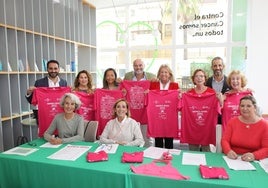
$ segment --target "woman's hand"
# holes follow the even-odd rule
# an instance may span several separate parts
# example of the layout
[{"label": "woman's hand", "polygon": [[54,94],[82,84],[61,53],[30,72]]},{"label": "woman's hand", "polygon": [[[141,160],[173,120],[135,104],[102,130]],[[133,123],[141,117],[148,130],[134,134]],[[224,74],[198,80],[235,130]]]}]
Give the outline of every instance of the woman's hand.
[{"label": "woman's hand", "polygon": [[53,145],[57,145],[62,144],[62,139],[61,139],[57,137],[55,138],[56,137],[52,137],[49,142]]},{"label": "woman's hand", "polygon": [[232,150],[231,150],[227,153],[227,157],[231,159],[237,159],[238,155]]},{"label": "woman's hand", "polygon": [[126,145],[128,143],[125,141],[116,141],[116,144],[122,145]]},{"label": "woman's hand", "polygon": [[245,161],[250,162],[255,160],[255,158],[253,154],[254,153],[246,153],[242,155],[241,158],[244,162]]}]

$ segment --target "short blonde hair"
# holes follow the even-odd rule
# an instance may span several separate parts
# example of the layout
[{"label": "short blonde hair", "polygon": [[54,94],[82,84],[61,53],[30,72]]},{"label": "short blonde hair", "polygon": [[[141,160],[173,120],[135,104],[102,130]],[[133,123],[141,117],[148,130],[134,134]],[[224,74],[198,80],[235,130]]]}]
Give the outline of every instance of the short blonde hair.
[{"label": "short blonde hair", "polygon": [[241,78],[241,87],[244,88],[246,86],[247,82],[247,80],[245,76],[244,77],[244,73],[243,75],[239,70],[235,70],[231,71],[232,72],[228,75],[227,79],[227,83],[231,88],[231,77],[234,75],[239,75]]},{"label": "short blonde hair", "polygon": [[65,100],[68,96],[75,104],[75,110],[79,108],[80,108],[81,104],[81,102],[79,98],[79,97],[72,93],[65,93],[62,97],[60,101],[60,105],[63,109],[64,106]]}]

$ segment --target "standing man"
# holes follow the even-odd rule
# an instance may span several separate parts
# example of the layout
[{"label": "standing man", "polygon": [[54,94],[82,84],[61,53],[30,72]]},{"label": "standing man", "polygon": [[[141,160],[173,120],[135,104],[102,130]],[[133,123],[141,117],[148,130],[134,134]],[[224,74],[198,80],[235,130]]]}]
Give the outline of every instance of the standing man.
[{"label": "standing man", "polygon": [[[145,72],[144,69],[145,66],[143,61],[141,60],[143,59],[135,59],[133,62],[133,67],[134,71],[129,72],[125,74],[124,80],[135,81],[148,81],[148,86],[147,89],[149,89],[150,82],[149,81],[154,81],[157,79],[156,75],[153,74],[148,72]],[[154,139],[150,138],[147,137],[147,124],[141,122],[141,129],[145,143],[144,147],[148,147],[153,145]],[[138,98],[136,93],[136,99]],[[146,117],[146,123],[147,121],[147,115]],[[140,110],[146,110],[144,109],[146,108],[142,109]],[[143,111],[139,111],[142,113],[143,113]],[[139,85],[143,83],[138,84]],[[144,113],[146,113],[145,111]],[[133,97],[133,94],[132,95]]]},{"label": "standing man", "polygon": [[138,81],[147,80],[151,81],[152,79],[156,79],[156,75],[153,74],[148,72],[145,72],[144,69],[145,66],[143,61],[141,59],[137,59],[133,61],[133,67],[134,71],[129,72],[125,74],[124,80],[129,80]]},{"label": "standing man", "polygon": [[[31,104],[32,102],[33,92],[36,87],[66,87],[67,85],[67,81],[63,79],[58,76],[60,71],[59,62],[56,60],[51,60],[47,62],[47,71],[48,75],[45,77],[35,81],[35,82],[34,86],[30,86],[27,90],[26,98],[29,103]],[[36,118],[37,122],[38,122],[37,110],[33,110],[35,118]]]},{"label": "standing man", "polygon": [[[207,86],[214,89],[215,90],[217,94],[217,98],[221,101],[224,93],[229,90],[232,89],[228,86],[227,82],[227,78],[224,74],[223,71],[225,67],[225,66],[221,57],[214,57],[211,62],[211,68],[213,71],[213,75],[207,79],[206,86]],[[218,124],[221,124],[222,122],[222,117],[220,114],[218,117]]]},{"label": "standing man", "polygon": [[227,78],[224,74],[223,71],[225,67],[224,62],[223,64],[223,59],[220,57],[216,57],[212,59],[211,64],[211,68],[213,71],[213,76],[209,77],[208,81],[207,79],[206,86],[207,86],[214,89],[215,90],[217,94],[222,93],[223,95],[226,91],[230,90],[230,88],[227,83]]}]

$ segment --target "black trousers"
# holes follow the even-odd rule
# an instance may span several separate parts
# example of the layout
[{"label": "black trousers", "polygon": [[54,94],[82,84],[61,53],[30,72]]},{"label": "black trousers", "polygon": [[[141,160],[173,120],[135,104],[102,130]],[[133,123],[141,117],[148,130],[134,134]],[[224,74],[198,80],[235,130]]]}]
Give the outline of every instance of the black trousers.
[{"label": "black trousers", "polygon": [[173,138],[168,138],[156,137],[155,140],[155,147],[165,148],[169,149],[173,149]]}]

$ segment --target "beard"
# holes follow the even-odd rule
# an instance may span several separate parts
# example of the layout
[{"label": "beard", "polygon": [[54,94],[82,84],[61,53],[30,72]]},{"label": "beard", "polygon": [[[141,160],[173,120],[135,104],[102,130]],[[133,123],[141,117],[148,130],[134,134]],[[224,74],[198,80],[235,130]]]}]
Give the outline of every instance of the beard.
[{"label": "beard", "polygon": [[143,70],[138,70],[134,72],[136,73],[134,74],[143,74]]},{"label": "beard", "polygon": [[215,70],[214,73],[215,76],[221,76],[223,74],[221,70]]},{"label": "beard", "polygon": [[49,77],[54,78],[56,78],[57,77],[59,73],[57,72],[50,72],[48,73]]}]

